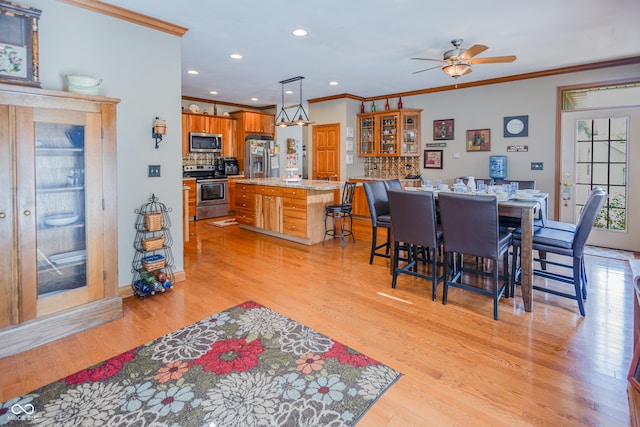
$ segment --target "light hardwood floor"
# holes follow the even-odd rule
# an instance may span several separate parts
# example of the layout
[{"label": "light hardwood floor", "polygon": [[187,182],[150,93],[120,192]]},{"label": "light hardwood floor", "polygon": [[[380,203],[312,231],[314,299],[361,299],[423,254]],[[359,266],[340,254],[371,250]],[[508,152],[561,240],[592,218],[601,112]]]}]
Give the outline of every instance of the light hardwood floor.
[{"label": "light hardwood floor", "polygon": [[589,297],[584,318],[579,315],[576,302],[535,291],[533,313],[524,312],[519,289],[516,298],[500,300],[499,321],[493,321],[491,298],[451,288],[447,306],[441,304],[441,286],[437,302],[431,302],[430,283],[404,275],[399,279],[397,289],[390,289],[389,260],[378,258],[369,266],[370,229],[368,221],[356,221],[356,244],[348,241],[341,250],[339,239],[310,247],[240,230],[238,226],[219,228],[200,221],[191,224],[192,239],[185,246],[185,269],[188,281],[178,283],[174,291],[140,300],[135,296],[124,301],[124,318],[0,361],[0,401],[22,394],[212,314],[251,299],[319,331],[402,372],[403,376],[377,401],[360,422],[359,426],[572,426],[579,425],[630,426],[626,377],[632,353],[633,295],[628,262],[588,256]]}]

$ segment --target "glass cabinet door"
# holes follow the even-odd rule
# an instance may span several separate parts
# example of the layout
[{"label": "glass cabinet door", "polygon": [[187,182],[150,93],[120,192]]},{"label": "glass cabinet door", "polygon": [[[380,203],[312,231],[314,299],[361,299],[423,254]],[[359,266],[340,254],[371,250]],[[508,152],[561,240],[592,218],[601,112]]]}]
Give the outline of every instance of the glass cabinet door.
[{"label": "glass cabinet door", "polygon": [[380,115],[378,119],[380,124],[379,129],[379,155],[397,156],[399,154],[398,145],[398,136],[399,114],[394,113],[388,114]]},{"label": "glass cabinet door", "polygon": [[402,115],[402,136],[401,155],[406,156],[417,156],[421,153],[419,151],[420,143],[419,112],[404,112]]},{"label": "glass cabinet door", "polygon": [[368,115],[362,116],[357,117],[359,121],[358,126],[358,152],[360,156],[375,155],[375,115]]},{"label": "glass cabinet door", "polygon": [[85,207],[85,130],[84,126],[55,123],[35,122],[35,176],[36,190],[35,194],[36,206],[36,237],[38,270],[37,287],[38,298],[44,297],[68,290],[87,286]]},{"label": "glass cabinet door", "polygon": [[99,113],[38,108],[33,108],[29,130],[18,134],[19,145],[30,141],[28,152],[24,147],[23,156],[16,165],[24,174],[28,174],[27,157],[33,166],[31,170],[33,187],[20,190],[26,193],[33,190],[34,209],[31,217],[35,216],[35,248],[29,240],[20,243],[22,253],[34,253],[37,273],[32,284],[23,284],[35,298],[37,317],[103,298],[104,252],[101,239],[88,236],[103,236],[102,178],[103,174],[102,159],[101,117]]}]

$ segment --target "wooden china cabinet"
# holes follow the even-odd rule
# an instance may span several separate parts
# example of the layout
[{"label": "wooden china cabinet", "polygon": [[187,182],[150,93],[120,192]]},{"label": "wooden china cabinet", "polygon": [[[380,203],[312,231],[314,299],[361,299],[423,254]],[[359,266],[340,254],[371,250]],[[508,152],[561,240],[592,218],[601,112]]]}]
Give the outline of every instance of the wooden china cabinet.
[{"label": "wooden china cabinet", "polygon": [[404,109],[360,114],[358,116],[358,130],[357,139],[359,156],[380,156],[387,157],[410,156],[420,156],[420,109]]},{"label": "wooden china cabinet", "polygon": [[118,290],[116,177],[113,172],[116,168],[116,99],[72,94],[11,85],[0,84],[0,249],[0,343],[0,358],[14,354],[62,337],[109,321],[122,316],[122,301]]}]

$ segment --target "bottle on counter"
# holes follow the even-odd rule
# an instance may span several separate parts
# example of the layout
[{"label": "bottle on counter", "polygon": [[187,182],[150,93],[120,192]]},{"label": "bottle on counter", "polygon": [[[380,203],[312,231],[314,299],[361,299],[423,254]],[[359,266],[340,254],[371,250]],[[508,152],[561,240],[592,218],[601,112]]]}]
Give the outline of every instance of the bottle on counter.
[{"label": "bottle on counter", "polygon": [[371,112],[376,112],[376,110],[375,101],[372,101],[371,108]]}]

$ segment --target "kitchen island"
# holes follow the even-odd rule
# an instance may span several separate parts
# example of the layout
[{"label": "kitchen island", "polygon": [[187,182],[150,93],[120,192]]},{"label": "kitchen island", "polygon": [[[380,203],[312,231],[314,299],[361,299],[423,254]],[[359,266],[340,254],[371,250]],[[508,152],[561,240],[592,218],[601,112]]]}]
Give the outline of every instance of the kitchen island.
[{"label": "kitchen island", "polygon": [[344,184],[338,181],[304,180],[297,182],[286,182],[279,178],[255,178],[236,180],[235,197],[235,212],[240,228],[269,235],[304,244],[310,245],[322,242],[324,233],[324,216],[325,206],[340,200],[340,191]]}]

